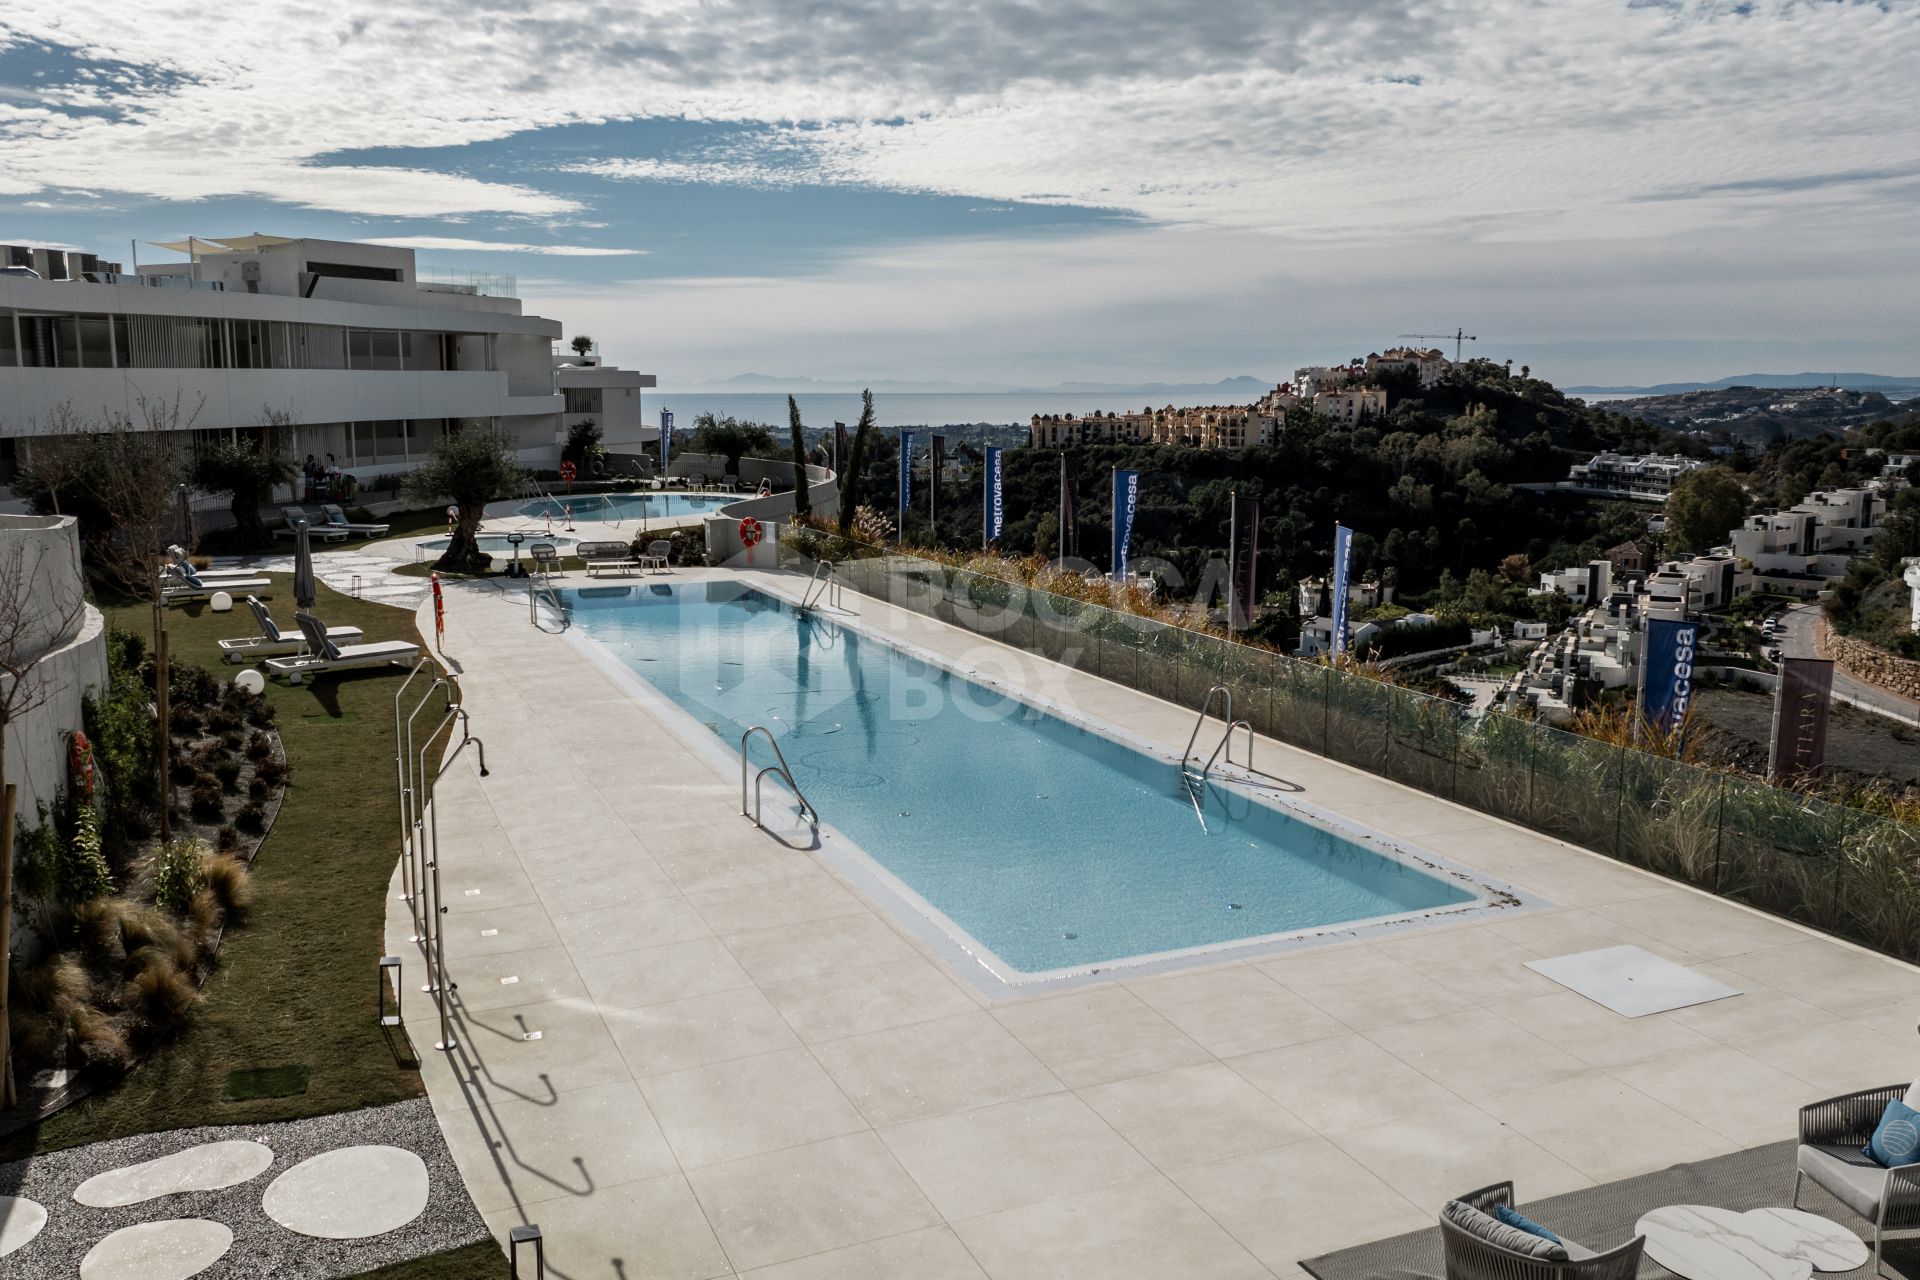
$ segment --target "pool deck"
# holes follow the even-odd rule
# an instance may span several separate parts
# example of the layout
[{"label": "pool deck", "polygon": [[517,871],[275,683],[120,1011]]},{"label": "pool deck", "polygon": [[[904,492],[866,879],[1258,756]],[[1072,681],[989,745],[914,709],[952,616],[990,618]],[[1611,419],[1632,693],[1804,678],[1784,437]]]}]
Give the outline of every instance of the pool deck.
[{"label": "pool deck", "polygon": [[[403,902],[392,901],[387,948],[408,958],[407,1019],[437,1114],[476,1203],[499,1238],[524,1221],[542,1226],[552,1271],[573,1280],[754,1276],[759,1280],[1175,1280],[1296,1275],[1298,1259],[1431,1224],[1446,1197],[1506,1178],[1529,1200],[1792,1136],[1800,1104],[1920,1072],[1920,971],[1279,743],[1259,741],[1261,765],[1306,786],[1306,798],[1549,899],[1542,909],[1053,995],[989,1000],[810,853],[791,850],[738,815],[738,773],[689,748],[566,638],[531,628],[524,599],[455,586],[447,594],[447,642],[493,773],[481,780],[468,753],[446,774],[438,798],[448,968],[458,985],[460,1049],[442,1055]],[[1194,713],[849,592],[860,623],[1180,750]],[[1728,1001],[1627,1020],[1522,967],[1529,960],[1630,942],[1742,989]],[[796,596],[803,580],[785,574],[771,586]],[[677,570],[681,583],[722,571]]]}]

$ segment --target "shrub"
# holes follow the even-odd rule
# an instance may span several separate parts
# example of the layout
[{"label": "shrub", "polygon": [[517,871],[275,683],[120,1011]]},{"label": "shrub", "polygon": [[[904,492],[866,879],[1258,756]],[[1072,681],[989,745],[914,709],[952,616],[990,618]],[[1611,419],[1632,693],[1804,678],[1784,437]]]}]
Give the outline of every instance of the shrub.
[{"label": "shrub", "polygon": [[158,948],[145,948],[129,959],[136,971],[126,984],[124,1002],[129,1010],[143,1017],[157,1029],[170,1028],[181,1020],[202,998],[191,977],[168,951]]},{"label": "shrub", "polygon": [[90,1006],[80,1006],[73,1011],[70,1028],[72,1050],[83,1070],[99,1078],[110,1080],[125,1074],[130,1062],[130,1051],[126,1038],[103,1013]]},{"label": "shrub", "polygon": [[170,780],[177,786],[191,786],[195,781],[200,771],[192,759],[178,756],[173,759],[170,769]]},{"label": "shrub", "polygon": [[224,793],[217,780],[196,782],[191,792],[190,811],[194,817],[203,821],[218,821],[224,816],[225,808]]},{"label": "shrub", "polygon": [[213,709],[206,718],[208,730],[221,735],[242,728],[245,723],[244,714],[228,705],[221,705]]},{"label": "shrub", "polygon": [[265,829],[265,814],[262,805],[250,802],[242,807],[235,820],[235,824],[240,830],[252,834],[262,834]]},{"label": "shrub", "polygon": [[233,825],[229,824],[222,827],[218,832],[216,844],[218,849],[222,851],[238,850],[240,843],[239,832]]},{"label": "shrub", "polygon": [[126,953],[122,946],[118,900],[101,897],[69,906],[60,917],[63,932],[89,969],[99,973],[117,973],[124,963]]},{"label": "shrub", "polygon": [[[185,665],[169,660],[169,701],[172,706],[191,708],[207,707],[218,702],[221,689],[221,680],[202,667]],[[143,673],[148,688],[153,689],[153,665],[150,661],[144,664]]]},{"label": "shrub", "polygon": [[64,902],[78,903],[100,898],[112,891],[111,873],[103,853],[99,812],[89,805],[81,805],[76,812],[73,835],[60,845],[62,854],[55,866],[54,879],[56,896]]},{"label": "shrub", "polygon": [[247,792],[249,802],[263,806],[271,796],[271,790],[262,779],[255,777],[249,780]]},{"label": "shrub", "polygon": [[259,761],[255,769],[255,777],[273,788],[283,786],[290,775],[290,768],[284,761],[272,757]]},{"label": "shrub", "polygon": [[123,954],[127,956],[129,966],[138,952],[147,949],[163,953],[181,965],[191,965],[195,950],[176,924],[163,912],[153,906],[120,898],[111,900]]},{"label": "shrub", "polygon": [[250,704],[246,717],[250,723],[263,728],[270,727],[274,722],[277,711],[275,704],[263,697],[255,697]]},{"label": "shrub", "polygon": [[204,861],[212,855],[205,842],[198,839],[172,840],[162,847],[155,858],[153,887],[155,904],[177,915],[184,914],[202,883]]},{"label": "shrub", "polygon": [[231,921],[244,916],[251,904],[253,895],[249,869],[238,859],[229,855],[211,855],[204,858],[202,864],[202,878],[205,886]]},{"label": "shrub", "polygon": [[63,1024],[74,1006],[85,1002],[91,994],[91,979],[77,959],[69,954],[57,952],[32,965],[14,967],[11,971],[14,992],[13,997],[18,1006],[31,1012],[53,1016]]},{"label": "shrub", "polygon": [[170,708],[169,719],[169,731],[174,738],[191,739],[198,737],[203,730],[204,722],[199,713],[190,707]]},{"label": "shrub", "polygon": [[222,733],[219,740],[223,748],[230,753],[237,752],[242,747],[244,740],[242,729],[235,728]]},{"label": "shrub", "polygon": [[217,932],[222,922],[222,913],[217,898],[209,889],[203,888],[194,895],[189,907],[188,918],[191,934],[197,941],[202,954],[211,956]]},{"label": "shrub", "polygon": [[271,756],[273,752],[273,742],[271,737],[263,731],[255,730],[248,737],[245,748],[245,753],[250,760],[259,761]]},{"label": "shrub", "polygon": [[213,769],[214,775],[224,789],[231,790],[236,789],[242,768],[238,760],[230,758],[219,762]]}]

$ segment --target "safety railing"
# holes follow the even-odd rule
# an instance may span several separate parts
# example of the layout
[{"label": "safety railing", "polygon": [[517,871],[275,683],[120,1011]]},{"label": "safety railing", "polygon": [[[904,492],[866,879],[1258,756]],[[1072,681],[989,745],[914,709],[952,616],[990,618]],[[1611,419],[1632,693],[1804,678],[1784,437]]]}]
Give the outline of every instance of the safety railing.
[{"label": "safety railing", "polygon": [[[1216,746],[1197,776],[1202,782],[1207,779],[1224,752],[1228,764],[1241,764],[1250,771],[1253,767],[1253,731],[1251,723],[1244,719],[1229,722]],[[1247,758],[1244,762],[1234,761],[1231,754],[1231,741],[1235,729],[1245,730],[1247,749]]]},{"label": "safety railing", "polygon": [[[743,733],[740,746],[742,815],[750,817],[757,827],[763,826],[761,796],[762,784],[766,775],[770,773],[778,774],[799,802],[801,811],[815,827],[820,821],[818,813],[807,798],[794,777],[774,736],[765,726],[756,725],[750,727]],[[776,763],[764,767],[753,777],[753,808],[748,810],[749,743],[755,734],[761,735],[775,754]]]},{"label": "safety railing", "polygon": [[541,548],[551,546],[543,543],[535,545],[527,575],[529,618],[530,624],[543,630],[539,610],[543,602],[558,620],[558,631],[565,631],[570,623],[564,602],[552,580],[559,571],[557,553],[548,557],[537,554]]},{"label": "safety railing", "polygon": [[844,599],[844,588],[840,582],[833,561],[823,560],[816,564],[801,603],[801,609],[805,610],[824,601],[828,607],[845,612]]},{"label": "safety railing", "polygon": [[1214,684],[1206,692],[1197,711],[1196,720],[1180,761],[1180,767],[1184,772],[1193,754],[1198,735],[1206,720],[1217,694],[1223,699],[1223,721],[1231,728],[1234,722],[1232,688],[1223,684]]}]

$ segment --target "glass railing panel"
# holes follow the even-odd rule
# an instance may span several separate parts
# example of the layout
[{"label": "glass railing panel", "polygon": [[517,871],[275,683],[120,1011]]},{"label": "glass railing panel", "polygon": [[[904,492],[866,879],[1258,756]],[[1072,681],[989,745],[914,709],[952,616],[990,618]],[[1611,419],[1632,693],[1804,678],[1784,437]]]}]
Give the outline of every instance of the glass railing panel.
[{"label": "glass railing panel", "polygon": [[1531,820],[1531,770],[1534,741],[1531,722],[1509,715],[1489,714],[1462,726],[1456,741],[1455,799],[1463,804],[1526,826]]},{"label": "glass railing panel", "polygon": [[1872,825],[1873,815],[1746,779],[1725,779],[1716,892],[1782,916],[1838,932],[1853,932],[1840,917],[1840,905],[1846,898],[1847,850],[1856,833]]},{"label": "glass railing panel", "polygon": [[1334,670],[1328,681],[1326,752],[1332,758],[1377,774],[1385,774],[1391,729],[1391,687],[1373,679],[1350,672]]},{"label": "glass railing panel", "polygon": [[1720,775],[1714,771],[1629,749],[1621,760],[1621,804],[1618,815],[1618,843],[1614,854],[1623,861],[1711,890],[1717,877],[1720,852],[1720,829],[1724,798]]},{"label": "glass railing panel", "polygon": [[1864,944],[1911,963],[1920,963],[1920,827],[1874,814],[1869,820],[1853,826],[1837,853],[1844,864],[1837,876],[1834,919],[1846,925],[1838,930]]},{"label": "glass railing panel", "polygon": [[1538,724],[1531,726],[1532,746],[1530,779],[1531,825],[1535,828],[1594,851],[1612,854],[1616,848],[1619,828],[1619,795],[1622,748]]},{"label": "glass railing panel", "polygon": [[1274,736],[1295,746],[1321,754],[1327,754],[1328,701],[1332,670],[1325,665],[1278,656],[1272,660],[1268,694],[1271,731]]},{"label": "glass railing panel", "polygon": [[1465,709],[1461,703],[1397,687],[1392,688],[1389,706],[1391,732],[1385,764],[1387,777],[1444,798],[1453,798],[1455,791],[1456,756]]}]

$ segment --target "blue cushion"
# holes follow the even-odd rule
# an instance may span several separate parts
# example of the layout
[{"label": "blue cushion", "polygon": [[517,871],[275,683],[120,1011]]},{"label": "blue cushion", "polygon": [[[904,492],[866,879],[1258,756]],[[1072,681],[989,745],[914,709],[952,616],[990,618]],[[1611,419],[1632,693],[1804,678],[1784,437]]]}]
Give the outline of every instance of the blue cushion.
[{"label": "blue cushion", "polygon": [[1558,1235],[1529,1218],[1503,1204],[1494,1206],[1494,1214],[1498,1221],[1515,1228],[1555,1243],[1564,1243]]},{"label": "blue cushion", "polygon": [[1881,1166],[1891,1167],[1920,1163],[1920,1112],[1895,1099],[1888,1104],[1877,1127],[1863,1152]]}]

